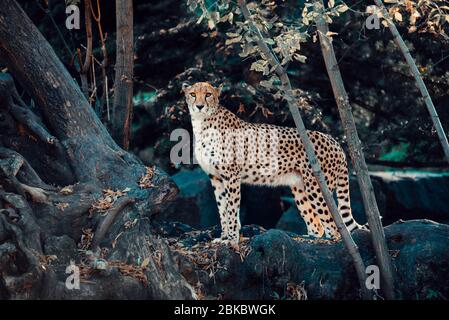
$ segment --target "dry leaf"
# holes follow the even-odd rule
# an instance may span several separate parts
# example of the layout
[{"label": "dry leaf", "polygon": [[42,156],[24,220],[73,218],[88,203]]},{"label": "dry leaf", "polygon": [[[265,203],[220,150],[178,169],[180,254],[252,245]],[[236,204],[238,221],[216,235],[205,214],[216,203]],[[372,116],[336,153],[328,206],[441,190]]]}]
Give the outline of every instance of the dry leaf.
[{"label": "dry leaf", "polygon": [[67,203],[57,203],[56,206],[59,210],[64,211],[65,208],[69,207],[69,204]]},{"label": "dry leaf", "polygon": [[62,194],[66,195],[74,193],[73,192],[73,186],[71,185],[67,185],[69,186],[66,186],[59,190],[59,193]]},{"label": "dry leaf", "polygon": [[148,257],[144,259],[141,265],[141,268],[145,268],[149,265],[150,259],[149,257]]},{"label": "dry leaf", "polygon": [[153,177],[154,173],[154,167],[146,167],[146,172],[141,178],[139,182],[139,187],[143,189],[146,188],[150,188],[154,186],[151,181]]}]

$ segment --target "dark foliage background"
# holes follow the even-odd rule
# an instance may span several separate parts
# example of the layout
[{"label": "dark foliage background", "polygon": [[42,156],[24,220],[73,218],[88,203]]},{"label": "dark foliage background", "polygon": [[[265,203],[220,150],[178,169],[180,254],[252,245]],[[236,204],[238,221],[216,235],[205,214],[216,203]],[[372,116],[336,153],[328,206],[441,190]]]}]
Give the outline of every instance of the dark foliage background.
[{"label": "dark foliage background", "polygon": [[[188,10],[184,1],[174,0],[149,1],[135,0],[135,43],[136,47],[135,72],[135,111],[131,149],[147,163],[156,163],[172,174],[179,169],[172,166],[169,161],[170,148],[174,143],[169,140],[170,131],[177,128],[190,129],[189,117],[180,90],[183,81],[209,81],[215,84],[225,83],[222,100],[225,106],[248,121],[273,123],[294,126],[284,102],[276,99],[259,84],[263,77],[249,68],[254,58],[240,59],[238,45],[225,46],[227,24],[221,24],[217,30],[209,31],[206,24],[196,24],[197,16]],[[357,11],[365,12],[366,4],[362,1],[345,1],[352,8],[333,23],[330,30],[338,33],[333,40],[341,70],[351,101],[368,162],[372,164],[385,164],[401,166],[440,166],[443,162],[443,155],[426,109],[402,56],[393,43],[388,29],[368,30],[364,27],[365,17]],[[300,90],[308,128],[324,131],[344,140],[336,106],[318,45],[311,40],[302,47],[307,63],[292,62],[288,68],[294,87]],[[443,38],[427,33],[408,33],[404,26],[400,30],[417,62],[445,128],[449,128],[449,43]],[[86,42],[83,22],[81,30],[71,32],[65,28],[65,3],[61,0],[26,0],[21,4],[56,50],[75,78],[79,79],[73,54]],[[113,79],[115,15],[114,1],[101,1],[102,25],[107,35],[107,45],[109,56],[108,79]],[[294,25],[300,16],[303,1],[278,1],[277,12],[287,24]],[[94,23],[94,54],[99,60],[101,55],[97,30]],[[105,110],[100,115],[105,121]],[[114,92],[108,92],[112,100]]]}]

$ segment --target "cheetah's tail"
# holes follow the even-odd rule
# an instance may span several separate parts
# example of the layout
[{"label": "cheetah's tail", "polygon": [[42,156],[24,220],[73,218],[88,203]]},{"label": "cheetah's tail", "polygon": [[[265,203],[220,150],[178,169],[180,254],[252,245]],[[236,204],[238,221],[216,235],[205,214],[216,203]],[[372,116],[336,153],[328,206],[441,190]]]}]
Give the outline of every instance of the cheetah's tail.
[{"label": "cheetah's tail", "polygon": [[338,210],[348,230],[351,232],[356,229],[366,229],[366,227],[357,223],[353,217],[351,207],[350,202],[349,180],[347,167],[345,165],[343,172],[341,172],[337,180],[337,187],[336,187],[338,203]]},{"label": "cheetah's tail", "polygon": [[[370,230],[369,225],[370,224],[366,223],[362,225],[361,224],[359,228],[363,230]],[[380,216],[380,217],[381,222],[383,217],[381,216]]]}]

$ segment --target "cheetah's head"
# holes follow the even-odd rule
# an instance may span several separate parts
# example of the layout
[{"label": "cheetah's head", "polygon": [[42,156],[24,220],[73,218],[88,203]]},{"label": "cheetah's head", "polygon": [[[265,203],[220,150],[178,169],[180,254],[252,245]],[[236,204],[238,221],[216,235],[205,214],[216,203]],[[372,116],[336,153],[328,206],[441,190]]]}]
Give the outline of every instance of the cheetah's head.
[{"label": "cheetah's head", "polygon": [[183,91],[185,95],[189,111],[192,117],[199,117],[203,118],[212,114],[218,109],[219,105],[219,96],[221,91],[221,87],[216,88],[210,84],[206,82],[198,82],[192,85],[183,84]]}]

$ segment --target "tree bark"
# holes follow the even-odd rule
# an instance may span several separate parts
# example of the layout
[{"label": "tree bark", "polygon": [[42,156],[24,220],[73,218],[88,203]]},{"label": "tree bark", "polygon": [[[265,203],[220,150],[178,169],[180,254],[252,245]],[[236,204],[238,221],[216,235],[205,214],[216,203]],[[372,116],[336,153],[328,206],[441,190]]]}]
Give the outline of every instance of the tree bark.
[{"label": "tree bark", "polygon": [[[166,174],[157,168],[146,168],[137,157],[122,150],[113,140],[92,109],[78,86],[62,64],[49,44],[15,0],[4,0],[0,8],[0,55],[10,71],[39,107],[39,111],[30,110],[17,94],[11,75],[1,75],[0,80],[0,268],[0,296],[11,298],[156,298],[190,299],[195,297],[195,293],[173,264],[172,255],[166,244],[153,237],[150,222],[152,215],[165,208],[165,202],[173,198],[177,190]],[[84,285],[81,291],[72,292],[65,287],[65,268],[72,258],[83,266],[95,281]],[[140,187],[140,180],[151,175],[151,187]],[[62,171],[63,178],[53,173],[54,169]],[[83,252],[77,251],[76,243],[83,248]],[[58,259],[52,263],[48,260],[54,256]],[[68,243],[68,247],[61,247],[60,242]],[[107,192],[117,194],[107,196]],[[58,186],[72,184],[62,188]]]},{"label": "tree bark", "polygon": [[360,255],[359,250],[350,233],[346,227],[338,211],[337,206],[329,189],[317,158],[315,154],[313,146],[309,138],[303,121],[299,112],[299,106],[293,96],[292,90],[289,78],[285,69],[279,64],[278,60],[266,44],[262,35],[261,35],[254,22],[249,11],[245,0],[239,0],[238,4],[246,21],[250,24],[250,26],[257,38],[257,44],[281,80],[284,96],[288,103],[289,108],[292,115],[300,137],[305,149],[307,157],[311,165],[313,173],[319,185],[326,203],[329,208],[333,218],[342,237],[344,243],[353,260],[354,266],[356,270],[362,295],[366,299],[371,299],[372,295],[367,289],[365,284],[366,276],[364,263]]},{"label": "tree bark", "polygon": [[[377,261],[380,267],[382,280],[381,288],[387,299],[395,299],[393,272],[390,255],[386,244],[384,230],[380,219],[380,215],[375,196],[373,187],[365,160],[361,143],[352,113],[348,95],[345,88],[333,47],[332,43],[328,36],[329,28],[322,15],[317,18],[316,24],[319,36],[323,56],[342,122],[349,148],[349,151],[361,191],[362,198],[368,222],[372,236],[372,242],[376,253]],[[322,8],[325,6],[321,0],[314,2]]]},{"label": "tree bark", "polygon": [[409,50],[392,20],[389,16],[389,14],[381,0],[375,0],[376,5],[380,8],[383,16],[387,22],[390,30],[393,36],[393,40],[399,48],[407,63],[420,91],[425,103],[438,136],[440,142],[447,162],[449,162],[449,143],[436,110],[429,93],[413,58],[411,55]]},{"label": "tree bark", "polygon": [[133,24],[133,7],[132,0],[116,0],[117,33],[116,34],[116,54],[117,54],[115,67],[114,100],[112,122],[112,135],[117,143],[125,149],[129,149],[130,136],[133,111],[133,77],[134,55]]},{"label": "tree bark", "polygon": [[88,181],[102,177],[103,181],[119,187],[123,182],[128,183],[144,173],[139,172],[121,182],[114,177],[118,172],[112,175],[115,166],[120,167],[125,163],[131,166],[141,166],[140,162],[133,156],[125,152],[118,147],[91,108],[78,86],[58,58],[49,44],[15,1],[8,0],[1,9],[0,13],[3,19],[0,23],[0,52],[9,69],[12,73],[29,92],[31,96],[40,107],[48,127],[55,134],[66,149],[76,177],[80,181]]}]

